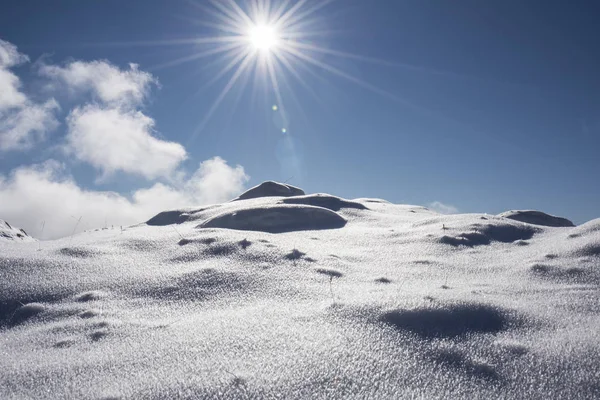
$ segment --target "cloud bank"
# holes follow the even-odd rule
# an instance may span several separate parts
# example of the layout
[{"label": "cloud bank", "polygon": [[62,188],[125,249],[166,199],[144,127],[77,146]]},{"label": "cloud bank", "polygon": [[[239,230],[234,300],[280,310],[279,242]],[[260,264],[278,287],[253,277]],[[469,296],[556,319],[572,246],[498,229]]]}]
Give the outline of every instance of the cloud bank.
[{"label": "cloud bank", "polygon": [[[151,187],[134,191],[130,199],[120,194],[107,191],[93,191],[80,188],[70,175],[65,173],[65,165],[55,160],[49,160],[42,164],[22,167],[15,170],[8,176],[0,175],[0,208],[3,219],[25,230],[32,236],[47,239],[59,238],[71,234],[76,223],[72,217],[82,217],[80,229],[110,225],[120,226],[143,222],[159,212],[169,209],[223,202],[236,196],[242,191],[249,178],[241,166],[231,166],[223,159],[216,157],[201,163],[197,171],[187,180],[176,186],[157,183]],[[40,228],[42,221],[45,221],[45,227],[42,235]]]}]

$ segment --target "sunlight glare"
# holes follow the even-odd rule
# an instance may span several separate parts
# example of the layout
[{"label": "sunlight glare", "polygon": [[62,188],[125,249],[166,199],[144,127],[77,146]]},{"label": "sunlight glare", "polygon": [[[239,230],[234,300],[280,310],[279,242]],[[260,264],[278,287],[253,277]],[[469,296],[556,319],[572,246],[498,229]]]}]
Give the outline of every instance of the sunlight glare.
[{"label": "sunlight glare", "polygon": [[251,28],[249,32],[248,37],[251,43],[256,49],[267,52],[272,50],[277,44],[278,40],[278,35],[275,28],[273,26],[263,25],[256,25]]},{"label": "sunlight glare", "polygon": [[319,70],[339,77],[377,93],[399,100],[395,96],[327,62],[324,56],[366,60],[371,60],[354,54],[322,47],[313,39],[329,32],[320,28],[323,24],[319,12],[335,0],[224,0],[207,0],[210,6],[206,7],[198,5],[212,19],[203,23],[215,29],[214,35],[175,41],[165,41],[160,44],[185,44],[206,45],[205,49],[185,57],[169,61],[167,65],[171,66],[215,55],[215,61],[223,64],[219,71],[202,87],[205,88],[225,78],[224,86],[190,137],[190,142],[202,131],[210,119],[235,86],[239,86],[238,100],[248,84],[250,75],[254,75],[254,96],[258,85],[263,85],[264,92],[274,97],[275,102],[270,106],[275,115],[277,129],[288,136],[291,128],[286,110],[283,93],[292,97],[295,103],[299,105],[290,77],[299,83],[320,103],[321,100],[310,84],[301,74],[306,73],[320,79]]}]

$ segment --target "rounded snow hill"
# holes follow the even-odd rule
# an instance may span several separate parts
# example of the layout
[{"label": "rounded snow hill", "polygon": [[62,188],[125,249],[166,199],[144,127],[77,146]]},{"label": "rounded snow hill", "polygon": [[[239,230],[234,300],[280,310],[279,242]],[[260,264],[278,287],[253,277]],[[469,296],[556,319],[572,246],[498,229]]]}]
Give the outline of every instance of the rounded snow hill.
[{"label": "rounded snow hill", "polygon": [[528,210],[512,210],[497,215],[498,216],[518,221],[536,225],[554,227],[574,227],[575,225],[569,220],[565,218],[550,215],[540,211]]},{"label": "rounded snow hill", "polygon": [[266,181],[248,190],[231,201],[244,200],[263,197],[279,197],[302,196],[306,194],[302,189],[289,185],[271,181]]},{"label": "rounded snow hill", "polygon": [[259,231],[271,233],[279,233],[306,230],[318,230],[342,228],[347,222],[344,218],[335,212],[325,208],[307,205],[291,205],[269,205],[235,210],[218,215],[200,224],[197,228],[221,228],[238,230]]}]

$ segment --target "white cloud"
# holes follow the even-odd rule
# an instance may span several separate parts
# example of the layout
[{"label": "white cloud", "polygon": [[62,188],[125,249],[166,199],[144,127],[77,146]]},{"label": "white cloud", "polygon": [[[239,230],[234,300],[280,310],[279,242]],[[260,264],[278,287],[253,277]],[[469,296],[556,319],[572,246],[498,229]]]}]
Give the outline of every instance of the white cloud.
[{"label": "white cloud", "polygon": [[139,190],[133,193],[131,199],[113,192],[90,191],[80,188],[71,177],[64,174],[64,166],[56,161],[50,160],[40,165],[24,167],[14,170],[9,177],[0,176],[0,218],[24,229],[33,236],[40,236],[40,223],[45,221],[43,238],[56,238],[70,235],[75,225],[74,217],[82,216],[82,222],[78,231],[88,228],[104,226],[105,221],[110,225],[127,225],[144,221],[161,211],[181,207],[194,206],[225,201],[234,197],[242,191],[248,178],[241,166],[231,167],[222,158],[216,157],[201,163],[199,168],[188,182],[177,188],[158,183],[147,189]]},{"label": "white cloud", "polygon": [[68,128],[65,149],[79,160],[89,163],[102,173],[101,180],[118,171],[140,176],[150,180],[162,177],[172,177],[181,162],[187,158],[187,154],[183,146],[177,143],[161,140],[153,136],[154,120],[137,109],[147,97],[153,84],[157,84],[157,80],[149,73],[140,70],[136,64],[130,64],[128,69],[120,69],[106,61],[72,61],[64,66],[50,65],[41,65],[40,74],[51,78],[74,93],[91,93],[98,102],[73,108],[67,118]]},{"label": "white cloud", "polygon": [[187,155],[183,146],[177,143],[160,140],[152,136],[152,129],[154,125],[154,120],[138,111],[127,111],[117,108],[105,108],[95,105],[89,105],[82,108],[75,108],[67,118],[68,129],[66,149],[80,160],[87,162],[103,172],[105,176],[118,171],[134,174],[150,179],[170,176],[182,161],[186,159]]},{"label": "white cloud", "polygon": [[[3,69],[0,63],[0,110],[6,110],[11,108],[24,106],[28,98],[20,90],[21,83],[18,77],[7,69]],[[2,47],[0,43],[0,50]]]},{"label": "white cloud", "polygon": [[57,128],[58,124],[54,114],[59,107],[57,102],[53,98],[43,103],[36,103],[32,101],[21,90],[21,80],[8,69],[29,60],[26,56],[18,52],[16,47],[10,43],[0,40],[0,151],[19,150],[25,150],[31,148],[36,142],[44,139],[47,133]]},{"label": "white cloud", "polygon": [[36,142],[44,140],[47,133],[57,128],[59,124],[54,115],[55,111],[59,108],[58,104],[53,98],[45,103],[41,104],[28,103],[24,106],[16,110],[6,111],[0,110],[0,151],[19,150],[25,150],[31,148]]},{"label": "white cloud", "polygon": [[441,202],[437,201],[431,202],[433,203],[428,204],[428,208],[429,208],[439,213],[444,214],[454,214],[458,213],[458,209],[454,206],[445,204]]},{"label": "white cloud", "polygon": [[157,80],[149,73],[140,71],[137,64],[129,64],[129,70],[122,70],[106,61],[94,61],[88,62],[74,61],[63,67],[52,65],[43,65],[40,69],[41,74],[55,79],[74,92],[87,91],[92,93],[103,103],[112,106],[133,107],[142,103],[149,93],[152,84],[157,84]]},{"label": "white cloud", "polygon": [[208,204],[219,203],[237,196],[241,193],[248,178],[242,166],[230,167],[221,157],[215,157],[201,163],[199,167],[189,180],[175,188],[158,183],[148,189],[137,190],[132,197],[137,203],[144,204],[152,202],[162,204],[162,208],[183,207],[193,204]]},{"label": "white cloud", "polygon": [[29,61],[28,57],[18,52],[17,47],[10,43],[0,39],[0,68],[7,68]]}]

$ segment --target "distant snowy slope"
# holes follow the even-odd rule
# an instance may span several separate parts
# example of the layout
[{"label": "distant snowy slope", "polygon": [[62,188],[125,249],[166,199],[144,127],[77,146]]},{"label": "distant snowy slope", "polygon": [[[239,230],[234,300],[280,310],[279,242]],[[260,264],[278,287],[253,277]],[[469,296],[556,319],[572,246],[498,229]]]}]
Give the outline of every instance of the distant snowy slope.
[{"label": "distant snowy slope", "polygon": [[0,241],[19,241],[23,242],[32,241],[36,241],[31,237],[22,229],[17,228],[12,226],[7,222],[1,219],[0,220]]},{"label": "distant snowy slope", "polygon": [[571,221],[565,218],[550,215],[543,212],[531,210],[512,210],[499,214],[498,216],[511,219],[536,225],[556,227],[571,227],[575,226]]},{"label": "distant snowy slope", "polygon": [[264,398],[391,399],[411,398],[428,399],[589,399],[600,398],[600,219],[575,227],[552,227],[483,214],[442,215],[420,206],[396,205],[376,198],[348,200],[325,194],[287,196],[278,189],[260,196],[204,207],[164,211],[143,224],[121,230],[101,230],[54,241],[16,246],[4,241],[0,246],[0,398],[179,399],[260,399]]}]

